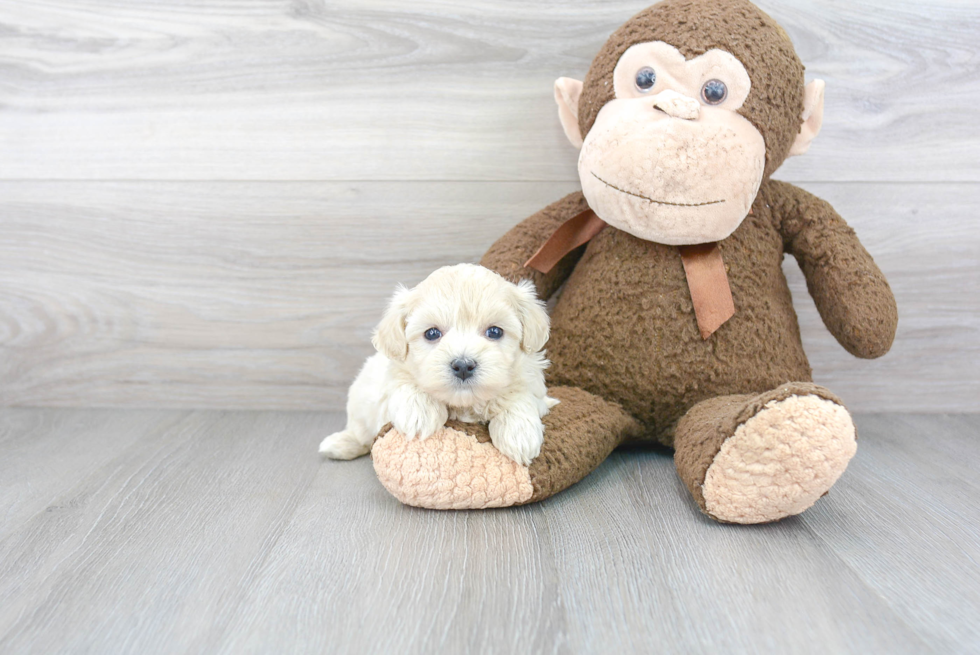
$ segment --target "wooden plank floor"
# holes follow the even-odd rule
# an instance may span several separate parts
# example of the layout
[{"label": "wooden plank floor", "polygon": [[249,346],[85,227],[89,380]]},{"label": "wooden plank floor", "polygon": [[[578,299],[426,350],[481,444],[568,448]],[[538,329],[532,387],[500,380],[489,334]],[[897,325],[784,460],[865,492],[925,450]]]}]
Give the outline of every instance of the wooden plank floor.
[{"label": "wooden plank floor", "polygon": [[337,413],[38,409],[2,409],[0,417],[0,645],[2,653],[483,652],[607,653],[611,652],[980,653],[980,485],[975,476],[980,415],[858,415],[859,454],[833,492],[802,516],[773,525],[746,527],[715,524],[699,514],[676,477],[669,455],[655,451],[619,451],[582,483],[544,503],[522,508],[477,512],[435,512],[403,507],[379,486],[369,460],[321,463],[315,452],[319,439],[343,421]]}]

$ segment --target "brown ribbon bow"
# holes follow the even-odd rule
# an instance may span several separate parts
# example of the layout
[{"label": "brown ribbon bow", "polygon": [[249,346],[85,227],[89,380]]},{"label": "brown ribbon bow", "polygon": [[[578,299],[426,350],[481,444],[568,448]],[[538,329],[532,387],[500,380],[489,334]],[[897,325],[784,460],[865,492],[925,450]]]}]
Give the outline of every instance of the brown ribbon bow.
[{"label": "brown ribbon bow", "polygon": [[[699,330],[703,339],[707,338],[736,313],[723,259],[717,242],[703,244],[678,246],[693,303]],[[523,266],[547,273],[568,253],[589,241],[608,225],[590,209],[586,209],[562,224]]]}]

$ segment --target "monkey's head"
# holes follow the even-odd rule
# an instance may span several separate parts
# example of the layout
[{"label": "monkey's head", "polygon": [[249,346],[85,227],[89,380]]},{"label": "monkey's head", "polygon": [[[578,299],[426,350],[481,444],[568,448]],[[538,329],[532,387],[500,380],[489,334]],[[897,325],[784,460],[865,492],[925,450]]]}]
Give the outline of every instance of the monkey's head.
[{"label": "monkey's head", "polygon": [[822,126],[824,82],[817,80],[804,87],[803,68],[786,33],[773,19],[746,0],[665,0],[634,16],[611,36],[593,62],[584,82],[562,77],[554,84],[560,119],[568,139],[581,150],[578,165],[583,191],[591,207],[605,222],[643,239],[672,246],[719,241],[732,233],[747,215],[762,183],[789,156],[804,153]]}]

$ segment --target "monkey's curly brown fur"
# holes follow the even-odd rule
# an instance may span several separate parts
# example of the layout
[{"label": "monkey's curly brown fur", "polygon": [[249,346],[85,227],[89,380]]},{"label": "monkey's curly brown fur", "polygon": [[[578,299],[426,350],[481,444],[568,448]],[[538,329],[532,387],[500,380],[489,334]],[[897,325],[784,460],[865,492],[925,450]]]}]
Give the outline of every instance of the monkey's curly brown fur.
[{"label": "monkey's curly brown fur", "polygon": [[680,255],[676,248],[642,240],[609,226],[584,247],[569,254],[547,276],[522,265],[559,225],[588,206],[580,193],[573,193],[519,224],[490,248],[481,262],[512,280],[532,278],[545,298],[565,283],[552,315],[549,384],[584,391],[586,405],[602,399],[589,430],[564,425],[574,399],[559,405],[545,421],[553,436],[546,453],[561,447],[560,465],[545,457],[531,465],[536,501],[568,485],[600,462],[614,442],[647,439],[678,448],[677,469],[703,510],[705,472],[724,441],[737,427],[730,417],[750,418],[767,401],[793,393],[809,394],[839,402],[828,390],[813,385],[787,283],[780,267],[785,252],[797,257],[824,323],[847,350],[860,357],[878,357],[889,350],[897,326],[897,309],[887,281],[847,224],[827,203],[789,184],[768,180],[771,173],[783,162],[800,128],[804,90],[803,68],[784,30],[747,0],[666,0],[637,14],[611,36],[590,67],[579,103],[579,122],[583,136],[591,127],[600,109],[613,98],[612,73],[621,55],[633,44],[658,40],[674,45],[689,59],[717,47],[733,54],[744,64],[753,84],[740,113],[763,134],[767,149],[764,179],[750,215],[720,246],[738,312],[707,341],[700,337]]},{"label": "monkey's curly brown fur", "polygon": [[[489,249],[481,263],[511,280],[532,279],[544,299],[564,285],[553,309],[551,339],[548,345],[550,393],[562,401],[545,418],[545,444],[529,470],[534,502],[566,488],[598,466],[616,446],[629,441],[648,441],[674,447],[677,470],[701,509],[710,514],[705,491],[710,467],[729,444],[717,481],[724,478],[728,498],[784,498],[802,477],[774,484],[765,472],[745,488],[738,488],[741,473],[756,476],[758,455],[781,466],[797,457],[792,453],[778,461],[782,449],[751,441],[761,433],[746,429],[744,439],[736,439],[738,430],[778,404],[803,408],[787,418],[805,452],[812,434],[827,434],[831,423],[851,448],[838,448],[844,441],[816,440],[828,450],[811,450],[818,461],[835,448],[838,466],[810,503],[833,483],[853,453],[854,429],[837,396],[813,383],[789,289],[780,266],[786,253],[796,257],[824,323],[845,348],[858,357],[878,357],[889,350],[897,325],[897,309],[888,283],[854,233],[829,204],[792,185],[769,179],[788,154],[800,127],[804,93],[803,69],[784,30],[747,0],[665,0],[635,16],[612,35],[589,69],[579,104],[579,122],[583,136],[591,128],[601,108],[613,98],[613,72],[619,58],[633,44],[663,40],[690,59],[716,47],[731,53],[743,64],[751,79],[751,92],[738,112],[758,129],[766,144],[764,176],[750,213],[733,233],[719,243],[737,313],[706,340],[700,334],[680,252],[676,247],[643,240],[610,226],[567,256],[546,275],[522,266],[561,224],[588,207],[582,193],[572,193],[518,224]],[[788,514],[770,511],[713,515],[724,520],[775,520]],[[761,419],[754,429],[782,434],[774,424]],[[814,472],[791,463],[780,471]],[[803,511],[805,502],[786,511]],[[719,484],[711,487],[717,503]]]}]

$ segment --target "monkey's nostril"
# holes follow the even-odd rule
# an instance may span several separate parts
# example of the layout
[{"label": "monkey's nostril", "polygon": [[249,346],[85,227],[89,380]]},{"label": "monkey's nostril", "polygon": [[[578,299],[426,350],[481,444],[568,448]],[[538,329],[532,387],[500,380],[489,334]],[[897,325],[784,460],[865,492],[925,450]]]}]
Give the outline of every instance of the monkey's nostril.
[{"label": "monkey's nostril", "polygon": [[698,101],[675,92],[667,91],[660,94],[653,101],[653,108],[666,113],[669,117],[690,120],[695,120],[699,117],[700,111],[700,105]]}]

